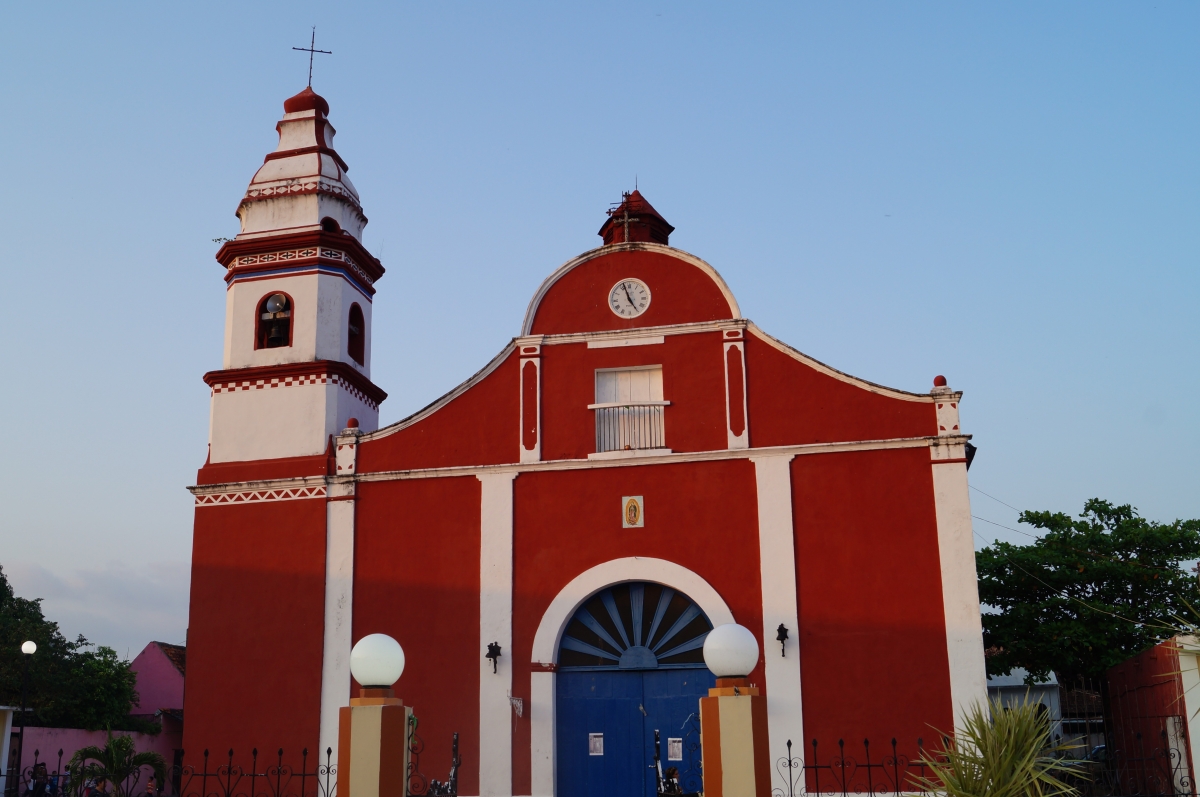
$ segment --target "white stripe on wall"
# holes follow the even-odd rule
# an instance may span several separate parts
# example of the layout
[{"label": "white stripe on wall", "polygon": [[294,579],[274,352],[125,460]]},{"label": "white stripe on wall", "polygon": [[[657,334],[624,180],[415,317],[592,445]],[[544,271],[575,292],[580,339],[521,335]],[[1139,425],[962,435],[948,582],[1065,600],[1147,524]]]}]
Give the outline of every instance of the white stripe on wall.
[{"label": "white stripe on wall", "polygon": [[[479,670],[479,693],[480,797],[507,797],[512,794],[512,709],[509,702],[512,687],[513,481],[517,474],[508,472],[478,475],[481,485],[480,611]],[[491,662],[484,657],[488,643],[498,643],[502,651],[495,674]]]},{"label": "white stripe on wall", "polygon": [[[986,703],[987,688],[981,624],[966,466],[964,462],[937,463],[936,458],[932,465],[935,504],[951,692],[956,727],[961,724],[965,713],[975,703]],[[958,444],[956,453],[962,457],[962,446]],[[936,457],[938,453],[936,445],[930,452]]]},{"label": "white stripe on wall", "polygon": [[[751,457],[755,465],[759,523],[760,573],[762,596],[763,635],[766,684],[768,736],[772,762],[786,755],[788,739],[801,756],[804,747],[796,573],[790,469],[791,455]],[[779,624],[785,625],[790,632],[784,656],[776,639]],[[781,783],[786,792],[787,784]]]},{"label": "white stripe on wall", "polygon": [[[320,707],[320,752],[332,747],[332,760],[336,766],[338,751],[339,708],[349,704],[350,692],[350,680],[349,657],[351,646],[355,521],[354,500],[329,501],[327,505],[327,538],[322,676]],[[331,485],[331,489],[345,488],[345,485]],[[351,484],[347,486],[352,492],[355,486]]]}]

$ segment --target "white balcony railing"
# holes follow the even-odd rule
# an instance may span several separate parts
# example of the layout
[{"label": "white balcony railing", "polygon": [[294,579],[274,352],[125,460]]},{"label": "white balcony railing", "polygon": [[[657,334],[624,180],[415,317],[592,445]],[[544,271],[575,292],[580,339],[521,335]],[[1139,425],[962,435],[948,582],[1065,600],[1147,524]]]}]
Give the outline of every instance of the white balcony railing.
[{"label": "white balcony railing", "polygon": [[596,453],[614,451],[665,448],[664,409],[671,402],[663,401],[645,401],[588,405],[596,414]]}]

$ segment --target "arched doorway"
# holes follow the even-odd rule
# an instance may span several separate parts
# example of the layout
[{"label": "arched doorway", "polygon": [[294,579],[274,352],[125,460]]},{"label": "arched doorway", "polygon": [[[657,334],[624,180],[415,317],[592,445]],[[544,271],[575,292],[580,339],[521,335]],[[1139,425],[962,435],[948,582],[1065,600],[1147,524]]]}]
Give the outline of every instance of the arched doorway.
[{"label": "arched doorway", "polygon": [[685,791],[700,790],[698,701],[716,681],[703,663],[702,646],[713,623],[689,596],[668,586],[651,582],[628,582],[602,589],[583,602],[564,628],[557,655],[556,706],[557,796],[571,797],[654,797],[656,790],[654,763],[655,730],[660,731],[659,754],[663,769],[678,768]]}]

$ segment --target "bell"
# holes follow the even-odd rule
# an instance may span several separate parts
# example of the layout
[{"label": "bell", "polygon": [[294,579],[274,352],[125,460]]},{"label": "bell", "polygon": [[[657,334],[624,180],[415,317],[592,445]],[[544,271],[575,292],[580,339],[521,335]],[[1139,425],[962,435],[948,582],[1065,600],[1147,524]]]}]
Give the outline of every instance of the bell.
[{"label": "bell", "polygon": [[288,345],[288,338],[287,321],[280,319],[276,319],[271,322],[268,332],[267,343],[268,348],[284,346]]}]

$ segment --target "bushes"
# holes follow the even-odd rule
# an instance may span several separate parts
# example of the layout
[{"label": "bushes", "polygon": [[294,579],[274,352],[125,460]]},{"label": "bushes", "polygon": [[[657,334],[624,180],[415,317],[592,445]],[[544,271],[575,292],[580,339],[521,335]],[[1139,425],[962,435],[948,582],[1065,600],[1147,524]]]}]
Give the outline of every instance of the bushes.
[{"label": "bushes", "polygon": [[923,763],[933,771],[934,776],[914,779],[918,787],[931,792],[943,792],[949,797],[1068,797],[1078,792],[1063,778],[1076,779],[1084,776],[1079,762],[1063,758],[1071,745],[1051,746],[1050,725],[1039,702],[1030,703],[1027,695],[1021,705],[1005,707],[998,699],[989,703],[990,717],[983,705],[976,704],[967,715],[965,723],[937,754],[923,759]]}]

